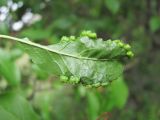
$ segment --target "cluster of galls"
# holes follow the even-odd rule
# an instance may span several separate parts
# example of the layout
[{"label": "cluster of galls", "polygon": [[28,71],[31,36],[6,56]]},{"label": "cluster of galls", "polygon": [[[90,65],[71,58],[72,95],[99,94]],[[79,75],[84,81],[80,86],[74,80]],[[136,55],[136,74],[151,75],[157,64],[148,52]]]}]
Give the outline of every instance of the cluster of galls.
[{"label": "cluster of galls", "polygon": [[[76,84],[80,82],[80,78],[75,76],[68,77],[64,75],[60,76],[60,81],[63,81],[61,82],[67,83]],[[97,83],[85,85],[83,85],[87,88],[91,88],[96,87],[105,86],[109,84],[108,82],[104,83],[101,83],[99,82]]]},{"label": "cluster of galls", "polygon": [[120,47],[126,50],[126,55],[131,58],[132,57],[134,56],[133,52],[131,50],[131,46],[128,44],[123,43],[121,40],[116,40],[112,41],[114,42]]},{"label": "cluster of galls", "polygon": [[97,34],[93,32],[89,31],[82,31],[80,35],[81,36],[86,36],[90,38],[95,39],[97,38]]},{"label": "cluster of galls", "polygon": [[80,82],[80,78],[74,76],[68,77],[64,75],[62,75],[61,77],[60,75],[60,80],[65,83],[69,83],[76,84]]},{"label": "cluster of galls", "polygon": [[[106,42],[110,42],[108,41],[113,42],[114,42],[120,47],[125,49],[126,51],[126,55],[131,58],[132,57],[134,56],[133,52],[131,50],[131,46],[128,44],[123,43],[121,40],[112,40],[114,41],[109,40]],[[80,35],[80,37],[88,37],[92,39],[96,39],[97,38],[97,34],[93,32],[89,31],[82,31]],[[64,36],[61,38],[61,42],[66,42],[75,41],[76,39],[76,37],[74,36],[66,37],[68,36]]]},{"label": "cluster of galls", "polygon": [[74,36],[66,37],[68,36],[64,36],[61,38],[61,42],[65,42],[74,41],[76,40],[76,37]]},{"label": "cluster of galls", "polygon": [[[80,35],[80,37],[88,37],[92,39],[96,39],[97,38],[97,34],[93,32],[89,31],[82,31]],[[64,36],[61,38],[61,42],[66,42],[75,41],[76,39],[76,37],[74,36],[66,37],[68,36]]]},{"label": "cluster of galls", "polygon": [[87,88],[92,88],[96,87],[105,86],[109,84],[108,82],[103,83],[97,82],[99,83],[96,83],[84,86]]}]

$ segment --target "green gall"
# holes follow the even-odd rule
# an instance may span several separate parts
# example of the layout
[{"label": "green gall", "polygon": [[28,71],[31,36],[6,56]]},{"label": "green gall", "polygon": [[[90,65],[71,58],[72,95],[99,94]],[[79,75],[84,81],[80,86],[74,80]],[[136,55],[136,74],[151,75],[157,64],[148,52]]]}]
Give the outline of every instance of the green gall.
[{"label": "green gall", "polygon": [[81,34],[81,36],[87,36],[88,31],[87,33],[87,31],[82,31]]},{"label": "green gall", "polygon": [[125,45],[121,42],[119,43],[118,44],[119,47],[123,47]]},{"label": "green gall", "polygon": [[66,76],[60,76],[60,81],[65,82],[69,81],[68,80],[68,77]]},{"label": "green gall", "polygon": [[131,46],[127,44],[127,45],[124,46],[124,47],[126,50],[130,50],[131,48]]},{"label": "green gall", "polygon": [[75,36],[70,36],[70,40],[73,41],[76,39]]},{"label": "green gall", "polygon": [[86,36],[90,38],[97,38],[97,34],[93,32],[89,31],[82,31],[81,34],[81,36]]},{"label": "green gall", "polygon": [[101,83],[102,86],[104,86],[108,85],[108,83]]},{"label": "green gall", "polygon": [[92,88],[92,85],[87,85],[84,87],[88,88]]},{"label": "green gall", "polygon": [[62,42],[68,42],[69,40],[69,38],[65,36],[64,35],[61,39]]},{"label": "green gall", "polygon": [[133,57],[134,55],[132,51],[128,51],[127,54],[129,57]]},{"label": "green gall", "polygon": [[95,33],[90,33],[89,36],[91,38],[97,38],[97,34]]},{"label": "green gall", "polygon": [[122,43],[121,40],[114,40],[114,42],[118,44],[118,43]]},{"label": "green gall", "polygon": [[80,80],[80,78],[73,76],[71,76],[69,81],[72,83],[78,83]]},{"label": "green gall", "polygon": [[96,83],[92,85],[95,87],[99,87],[100,85],[100,83]]}]

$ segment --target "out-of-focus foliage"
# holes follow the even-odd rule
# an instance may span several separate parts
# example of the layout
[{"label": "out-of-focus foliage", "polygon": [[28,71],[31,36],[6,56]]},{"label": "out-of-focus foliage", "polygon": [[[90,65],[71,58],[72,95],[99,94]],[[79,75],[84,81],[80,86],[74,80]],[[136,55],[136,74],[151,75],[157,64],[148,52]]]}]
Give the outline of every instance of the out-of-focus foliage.
[{"label": "out-of-focus foliage", "polygon": [[1,57],[0,62],[0,74],[4,76],[7,81],[9,85],[18,85],[20,82],[20,72],[18,68],[16,66],[14,62],[11,57],[11,56],[12,55],[7,52],[1,49],[0,50],[0,59]]},{"label": "out-of-focus foliage", "polygon": [[113,81],[113,82],[109,87],[108,85],[107,91],[107,95],[106,93],[107,99],[106,97],[107,103],[104,99],[103,101],[103,97],[101,98],[104,104],[102,107],[107,111],[111,111],[114,107],[120,108],[124,108],[123,107],[126,102],[128,95],[128,88],[125,83],[123,79],[124,78],[120,78],[117,80]]},{"label": "out-of-focus foliage", "polygon": [[10,120],[8,119],[15,120],[27,120],[29,119],[34,120],[38,120],[38,116],[34,113],[32,108],[30,104],[21,96],[16,94],[13,91],[10,93],[1,94],[0,105],[0,116],[1,114],[0,120]]},{"label": "out-of-focus foliage", "polygon": [[160,29],[160,16],[153,16],[150,21],[150,27],[152,32],[155,32]]},{"label": "out-of-focus foliage", "polygon": [[[95,31],[97,35],[105,40],[110,39],[121,39],[128,43],[130,43],[133,49],[135,56],[133,60],[128,62],[125,68],[125,74],[123,82],[121,82],[114,85],[118,87],[101,87],[97,89],[87,89],[81,86],[63,85],[59,82],[55,76],[49,76],[32,64],[28,56],[19,52],[14,55],[14,59],[10,61],[21,69],[21,82],[19,83],[20,90],[29,101],[37,114],[44,120],[67,120],[65,119],[74,120],[93,120],[105,112],[110,112],[112,116],[108,119],[119,120],[159,120],[160,116],[160,103],[159,90],[160,86],[159,81],[160,63],[159,65],[160,57],[160,24],[159,20],[160,14],[159,0],[136,0],[132,1],[126,0],[46,0],[42,1],[36,0],[25,0],[21,1],[17,0],[0,0],[0,34],[6,34],[11,36],[26,37],[35,42],[45,45],[47,45],[59,42],[61,36],[66,35],[77,35],[84,29]],[[9,43],[3,40],[0,40],[0,46],[3,51],[9,51],[9,55],[16,47],[14,43]],[[0,90],[3,92],[10,89],[6,83],[7,78],[0,72]],[[10,4],[13,3],[17,3],[18,5],[17,9]],[[126,99],[129,92],[129,98],[125,104]],[[0,109],[3,113],[7,114],[1,107]],[[108,102],[111,98],[116,98],[112,101]],[[110,96],[109,92],[112,92],[113,96]],[[9,9],[5,10],[7,5]],[[5,15],[3,13],[7,13],[6,18]],[[127,85],[129,90],[127,93]]]},{"label": "out-of-focus foliage", "polygon": [[106,7],[114,14],[116,14],[120,9],[120,1],[118,0],[105,0]]}]

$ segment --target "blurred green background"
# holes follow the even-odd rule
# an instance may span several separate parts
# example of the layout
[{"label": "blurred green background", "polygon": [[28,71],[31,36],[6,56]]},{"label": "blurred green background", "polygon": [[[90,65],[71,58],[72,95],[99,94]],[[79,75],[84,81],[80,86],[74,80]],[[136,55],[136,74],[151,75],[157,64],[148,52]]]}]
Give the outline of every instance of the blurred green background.
[{"label": "blurred green background", "polygon": [[[110,86],[96,89],[86,89],[85,87],[81,86],[68,85],[60,83],[54,76],[49,76],[45,74],[33,64],[28,55],[24,54],[14,43],[0,39],[0,93],[9,89],[9,86],[20,86],[22,92],[38,116],[43,120],[95,120],[105,112],[109,112],[111,115],[108,120],[160,120],[160,53],[160,0],[90,0],[0,0],[0,34],[4,34],[12,36],[16,36],[22,38],[26,37],[37,43],[45,45],[57,43],[63,35],[78,35],[83,30],[91,30],[97,33],[97,35],[105,40],[110,39],[121,39],[132,46],[135,56],[132,60],[128,60],[124,72],[124,76]],[[104,119],[105,115],[101,118]]]}]

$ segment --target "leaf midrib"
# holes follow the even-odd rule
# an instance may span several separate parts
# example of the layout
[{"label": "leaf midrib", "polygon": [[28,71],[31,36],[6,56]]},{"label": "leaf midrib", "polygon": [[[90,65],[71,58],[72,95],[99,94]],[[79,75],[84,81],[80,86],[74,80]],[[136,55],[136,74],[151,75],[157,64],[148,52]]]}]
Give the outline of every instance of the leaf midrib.
[{"label": "leaf midrib", "polygon": [[54,50],[54,49],[49,48],[46,46],[35,43],[30,41],[26,41],[22,39],[18,38],[5,35],[0,35],[0,38],[12,40],[17,41],[24,44],[30,45],[35,47],[40,48],[44,50],[46,50],[50,52],[51,52],[65,56],[72,57],[73,58],[86,60],[99,61],[107,61],[112,59],[100,59],[92,58],[84,57],[76,56],[69,54]]}]

